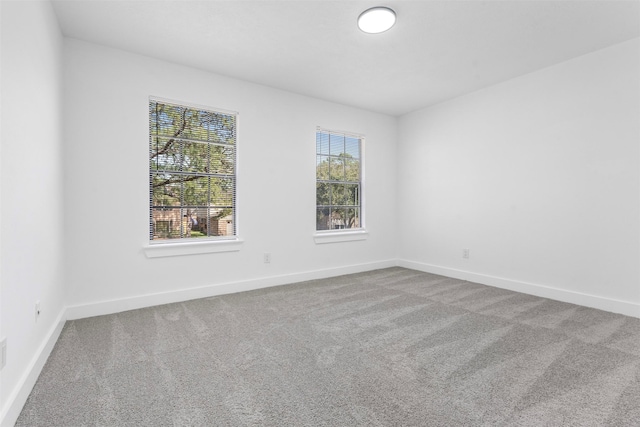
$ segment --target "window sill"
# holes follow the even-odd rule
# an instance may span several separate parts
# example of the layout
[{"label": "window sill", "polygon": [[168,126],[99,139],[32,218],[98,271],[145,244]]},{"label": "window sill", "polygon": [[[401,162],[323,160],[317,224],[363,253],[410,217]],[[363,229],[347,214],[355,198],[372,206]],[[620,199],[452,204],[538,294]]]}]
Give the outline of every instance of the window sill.
[{"label": "window sill", "polygon": [[319,232],[313,235],[316,244],[336,243],[343,242],[366,240],[369,234],[366,230],[357,230],[359,231],[325,232]]},{"label": "window sill", "polygon": [[177,256],[198,254],[239,251],[242,245],[243,241],[239,239],[232,239],[228,240],[212,240],[197,242],[163,243],[151,244],[142,248],[147,258],[170,257]]}]

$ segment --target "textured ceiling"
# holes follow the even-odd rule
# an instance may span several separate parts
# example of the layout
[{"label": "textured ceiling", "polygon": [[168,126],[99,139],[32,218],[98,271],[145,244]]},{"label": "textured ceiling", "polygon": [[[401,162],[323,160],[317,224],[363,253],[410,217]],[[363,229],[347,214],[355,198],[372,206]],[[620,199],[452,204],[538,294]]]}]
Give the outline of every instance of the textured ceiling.
[{"label": "textured ceiling", "polygon": [[[64,35],[182,64],[285,90],[392,115],[399,115],[549,66],[580,55],[640,36],[640,1],[482,1],[327,1],[238,1],[148,1],[53,0],[53,4]],[[362,33],[356,26],[357,17],[366,8],[379,5],[391,6],[397,13],[398,21],[390,31],[374,35]]]}]

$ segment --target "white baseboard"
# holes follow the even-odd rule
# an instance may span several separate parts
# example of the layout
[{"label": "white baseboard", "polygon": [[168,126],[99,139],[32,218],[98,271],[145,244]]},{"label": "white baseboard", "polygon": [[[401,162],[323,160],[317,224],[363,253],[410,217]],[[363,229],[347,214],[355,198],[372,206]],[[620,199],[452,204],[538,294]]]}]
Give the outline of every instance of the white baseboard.
[{"label": "white baseboard", "polygon": [[186,289],[111,300],[87,304],[68,306],[66,314],[68,320],[72,320],[116,313],[124,311],[159,305],[246,291],[306,281],[391,267],[398,265],[396,259],[369,263],[297,273],[226,283]]},{"label": "white baseboard", "polygon": [[9,396],[4,406],[0,415],[0,427],[13,427],[22,410],[46,362],[58,339],[66,321],[66,310],[63,308],[45,339],[38,348],[36,353],[29,364],[19,381]]},{"label": "white baseboard", "polygon": [[398,260],[398,266],[473,282],[546,298],[630,316],[640,318],[640,304],[597,296],[530,283],[482,274],[407,260]]}]

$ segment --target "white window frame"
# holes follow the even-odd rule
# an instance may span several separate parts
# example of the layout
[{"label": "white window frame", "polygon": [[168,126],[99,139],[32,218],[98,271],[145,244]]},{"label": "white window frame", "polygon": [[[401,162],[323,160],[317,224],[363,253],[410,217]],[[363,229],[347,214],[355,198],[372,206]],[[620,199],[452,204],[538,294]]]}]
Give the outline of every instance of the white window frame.
[{"label": "white window frame", "polygon": [[[320,127],[316,127],[316,143],[317,145],[317,133],[325,133],[355,138],[359,139],[359,165],[360,169],[359,186],[359,220],[360,224],[359,228],[341,229],[317,230],[317,221],[315,231],[313,237],[316,244],[335,243],[365,240],[369,237],[369,233],[366,228],[366,223],[365,218],[366,212],[365,205],[366,200],[365,177],[365,135],[357,133]],[[317,176],[317,165],[319,153],[316,145],[315,155],[315,164],[314,173],[316,177],[315,182],[315,188],[317,188],[318,179]],[[318,207],[317,200],[317,195],[314,190],[314,201],[316,216]]]},{"label": "white window frame", "polygon": [[[235,234],[231,236],[214,236],[191,238],[187,237],[162,240],[153,240],[150,234],[152,210],[152,195],[150,194],[147,214],[149,230],[147,234],[148,242],[143,247],[143,251],[148,258],[198,254],[206,253],[227,252],[239,251],[243,242],[239,235],[240,227],[238,209],[238,144],[239,112],[217,108],[163,98],[155,96],[149,96],[147,104],[147,112],[151,102],[175,105],[187,108],[235,116],[235,149],[234,170],[235,194],[233,200],[233,218],[235,230]],[[152,172],[148,156],[146,162],[150,177]],[[153,191],[149,182],[149,192]],[[152,136],[149,129],[149,142]]]}]

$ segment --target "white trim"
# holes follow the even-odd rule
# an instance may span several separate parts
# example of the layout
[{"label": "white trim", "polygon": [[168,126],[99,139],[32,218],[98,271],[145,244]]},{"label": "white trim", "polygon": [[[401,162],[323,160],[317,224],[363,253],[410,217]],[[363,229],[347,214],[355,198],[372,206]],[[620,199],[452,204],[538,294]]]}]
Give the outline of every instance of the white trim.
[{"label": "white trim", "polygon": [[24,373],[20,378],[16,385],[9,395],[0,415],[0,426],[5,427],[14,426],[46,362],[58,339],[66,321],[66,309],[63,308],[55,321],[53,326],[37,350]]},{"label": "white trim", "polygon": [[67,319],[71,320],[102,315],[117,313],[124,311],[165,304],[215,296],[283,285],[300,282],[368,271],[396,266],[396,260],[385,260],[370,263],[288,274],[276,276],[210,285],[201,287],[137,296],[67,307]]},{"label": "white trim", "polygon": [[173,243],[157,243],[148,245],[143,247],[143,251],[148,258],[168,257],[198,254],[224,252],[232,252],[240,250],[243,242],[241,239],[229,239],[225,240],[217,240],[197,241]]},{"label": "white trim", "polygon": [[365,230],[359,230],[359,231],[323,232],[319,232],[313,235],[314,240],[316,244],[338,243],[341,242],[357,241],[364,240],[368,239],[369,233]]},{"label": "white trim", "polygon": [[630,316],[640,318],[640,304],[598,296],[536,284],[509,279],[462,270],[407,260],[398,260],[398,266],[459,279],[466,280],[486,285],[555,300]]}]

